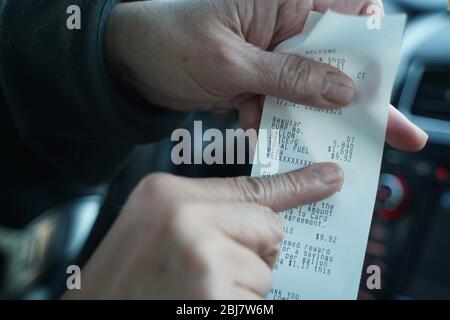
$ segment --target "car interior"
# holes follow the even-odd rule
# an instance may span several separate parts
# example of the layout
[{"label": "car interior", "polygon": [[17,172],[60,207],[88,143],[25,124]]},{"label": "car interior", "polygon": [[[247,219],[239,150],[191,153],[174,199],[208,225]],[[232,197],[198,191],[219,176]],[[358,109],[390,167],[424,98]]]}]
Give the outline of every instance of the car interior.
[{"label": "car interior", "polygon": [[[420,153],[399,152],[386,145],[384,153],[377,197],[364,265],[379,265],[382,271],[381,290],[368,290],[366,284],[367,274],[362,272],[359,299],[450,299],[450,13],[446,0],[384,0],[386,14],[406,13],[408,17],[400,62],[391,102],[409,119],[428,133],[430,141]],[[13,214],[7,224],[0,224],[0,298],[25,299],[57,299],[64,291],[67,274],[65,266],[72,264],[83,266],[115,220],[132,189],[142,177],[152,172],[161,171],[192,177],[224,177],[250,174],[251,165],[174,165],[169,158],[174,143],[167,137],[158,143],[138,147],[127,165],[111,183],[90,187],[72,183],[46,191],[45,186],[38,190],[23,190],[24,197],[40,197],[42,206],[27,209],[27,217]],[[193,113],[184,125],[191,131],[195,120],[202,120],[204,127],[227,129],[240,127],[236,111],[227,110],[210,113]],[[51,205],[49,199],[57,199],[58,206]],[[74,189],[70,197],[65,196],[65,191]]]}]

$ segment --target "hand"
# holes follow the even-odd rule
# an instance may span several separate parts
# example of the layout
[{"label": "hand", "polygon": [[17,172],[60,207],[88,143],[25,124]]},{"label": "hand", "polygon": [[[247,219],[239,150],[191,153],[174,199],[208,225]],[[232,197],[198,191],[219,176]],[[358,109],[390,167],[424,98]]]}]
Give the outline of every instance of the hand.
[{"label": "hand", "polygon": [[343,173],[336,164],[317,164],[285,175],[262,178],[243,177],[222,179],[188,179],[165,174],[153,174],[144,179],[132,193],[118,219],[82,272],[81,291],[69,291],[64,298],[100,299],[105,298],[170,299],[262,299],[271,287],[271,269],[277,257],[283,233],[281,220],[275,212],[328,197],[339,189],[343,181]]},{"label": "hand", "polygon": [[[111,69],[118,79],[133,87],[151,103],[178,110],[207,110],[213,108],[237,108],[240,113],[241,124],[246,128],[258,128],[262,111],[260,95],[271,95],[303,104],[329,108],[339,107],[350,103],[354,95],[354,85],[351,79],[335,68],[293,55],[270,52],[280,42],[301,32],[310,10],[324,12],[329,9],[343,13],[357,15],[365,13],[368,6],[382,2],[374,0],[207,0],[188,0],[171,1],[155,0],[119,4],[114,9],[109,22],[106,37],[106,50]],[[387,142],[399,149],[413,151],[421,149],[426,143],[427,135],[401,115],[394,107],[390,106],[387,136]]]}]

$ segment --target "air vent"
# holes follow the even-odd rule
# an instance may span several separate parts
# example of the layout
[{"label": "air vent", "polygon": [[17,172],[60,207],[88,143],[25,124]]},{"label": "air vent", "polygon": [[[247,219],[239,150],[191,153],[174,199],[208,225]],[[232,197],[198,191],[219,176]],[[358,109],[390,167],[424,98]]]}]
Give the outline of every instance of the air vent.
[{"label": "air vent", "polygon": [[450,121],[450,66],[441,67],[428,67],[424,70],[416,95],[412,108],[412,114],[424,117]]}]

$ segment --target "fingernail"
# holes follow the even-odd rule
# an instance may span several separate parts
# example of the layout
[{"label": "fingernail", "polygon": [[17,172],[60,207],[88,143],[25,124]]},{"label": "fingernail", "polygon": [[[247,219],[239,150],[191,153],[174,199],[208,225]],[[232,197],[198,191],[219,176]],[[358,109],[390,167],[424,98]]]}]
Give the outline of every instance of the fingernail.
[{"label": "fingernail", "polygon": [[423,130],[421,128],[417,127],[418,129],[418,133],[421,137],[423,140],[427,141],[429,138],[428,134]]},{"label": "fingernail", "polygon": [[331,163],[327,163],[325,164],[321,164],[317,166],[314,170],[315,173],[320,180],[325,184],[333,184],[342,181],[344,175],[342,170],[338,165]]},{"label": "fingernail", "polygon": [[420,149],[424,148],[427,143],[428,142],[429,136],[425,131],[418,127],[417,128],[417,133],[418,131],[419,138],[422,142]]},{"label": "fingernail", "polygon": [[340,105],[346,105],[350,103],[353,99],[355,94],[355,86],[352,80],[348,77],[344,75],[332,72],[328,72],[326,77],[322,83],[321,94],[323,98],[333,103]]}]

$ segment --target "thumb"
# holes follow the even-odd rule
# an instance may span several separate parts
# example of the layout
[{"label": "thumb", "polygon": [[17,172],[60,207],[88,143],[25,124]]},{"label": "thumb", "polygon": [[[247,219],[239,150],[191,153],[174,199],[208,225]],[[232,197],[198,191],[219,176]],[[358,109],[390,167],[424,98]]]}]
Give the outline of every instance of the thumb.
[{"label": "thumb", "polygon": [[276,176],[264,177],[259,178],[243,176],[242,177],[221,179],[217,178],[203,179],[198,180],[198,185],[201,189],[199,193],[208,200],[215,201],[233,201],[255,203],[268,207],[275,211],[280,211],[285,209],[297,207],[302,204],[314,202],[325,198],[337,192],[343,183],[343,171],[338,165],[331,163],[320,163],[302,169]]},{"label": "thumb", "polygon": [[259,94],[273,96],[306,105],[310,105],[318,107],[337,107],[347,105],[352,101],[355,94],[355,87],[352,79],[335,67],[295,55],[271,52],[256,49],[250,56],[250,75],[247,77],[248,81],[249,90]]}]

